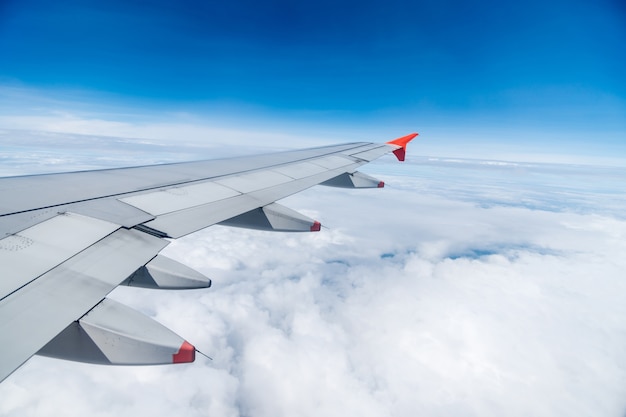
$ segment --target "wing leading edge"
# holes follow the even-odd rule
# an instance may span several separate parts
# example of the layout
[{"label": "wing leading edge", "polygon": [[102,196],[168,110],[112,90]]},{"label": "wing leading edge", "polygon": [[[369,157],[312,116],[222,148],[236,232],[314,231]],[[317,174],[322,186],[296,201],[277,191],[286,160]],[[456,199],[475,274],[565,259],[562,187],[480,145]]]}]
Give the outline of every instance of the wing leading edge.
[{"label": "wing leading edge", "polygon": [[35,354],[100,364],[153,364],[193,362],[196,348],[150,318],[105,297],[118,285],[171,289],[204,288],[211,286],[209,278],[158,253],[170,242],[164,238],[177,238],[215,224],[275,231],[320,231],[320,223],[276,203],[280,199],[318,184],[349,188],[380,188],[383,182],[358,172],[358,167],[392,151],[400,162],[405,159],[406,145],[418,134],[412,134],[384,143],[355,143],[241,158],[69,173],[0,178],[0,193],[5,196],[0,204],[0,275],[0,382]]}]

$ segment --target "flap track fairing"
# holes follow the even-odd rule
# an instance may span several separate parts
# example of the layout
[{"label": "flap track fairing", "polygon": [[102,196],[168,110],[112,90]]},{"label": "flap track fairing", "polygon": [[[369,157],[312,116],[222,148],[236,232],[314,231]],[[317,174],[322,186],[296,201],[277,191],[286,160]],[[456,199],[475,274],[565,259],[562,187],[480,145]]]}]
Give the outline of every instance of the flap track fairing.
[{"label": "flap track fairing", "polygon": [[144,266],[140,268],[119,285],[155,289],[190,289],[207,288],[211,286],[211,280],[207,277],[199,272],[181,263],[162,255],[158,255]]},{"label": "flap track fairing", "polygon": [[179,336],[164,326],[143,314],[115,301],[106,298],[79,320],[72,323],[39,351],[39,355],[80,362],[110,365],[151,365],[193,362],[195,358],[195,348]]},{"label": "flap track fairing", "polygon": [[320,223],[291,209],[276,203],[273,203],[266,206],[255,209],[221,222],[218,224],[229,226],[268,231],[293,232],[307,232],[318,231],[322,228]]},{"label": "flap track fairing", "polygon": [[372,177],[357,171],[351,173],[344,173],[338,176],[324,182],[320,184],[322,185],[343,188],[384,188],[384,182]]}]

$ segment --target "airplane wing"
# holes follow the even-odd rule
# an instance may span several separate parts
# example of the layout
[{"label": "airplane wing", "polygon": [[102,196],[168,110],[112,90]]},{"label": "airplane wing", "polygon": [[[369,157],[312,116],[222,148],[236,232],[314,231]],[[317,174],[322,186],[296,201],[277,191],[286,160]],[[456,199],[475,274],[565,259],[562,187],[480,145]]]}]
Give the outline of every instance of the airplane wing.
[{"label": "airplane wing", "polygon": [[35,354],[90,363],[126,365],[159,364],[193,362],[196,350],[187,341],[148,317],[106,297],[117,285],[162,289],[208,288],[211,283],[209,278],[159,253],[170,241],[215,224],[274,231],[295,232],[320,231],[320,223],[277,203],[280,199],[318,184],[348,188],[380,188],[384,183],[357,171],[359,167],[391,151],[403,162],[407,144],[418,134],[411,134],[386,143],[353,143],[240,158],[54,174],[0,178],[0,378],[1,382]]}]

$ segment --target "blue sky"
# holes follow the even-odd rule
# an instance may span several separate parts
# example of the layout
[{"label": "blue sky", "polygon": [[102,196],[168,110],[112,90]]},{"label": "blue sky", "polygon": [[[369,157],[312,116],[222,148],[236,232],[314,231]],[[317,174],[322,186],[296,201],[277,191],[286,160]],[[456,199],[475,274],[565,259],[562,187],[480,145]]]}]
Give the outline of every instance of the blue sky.
[{"label": "blue sky", "polygon": [[[626,8],[623,1],[429,2],[186,2],[0,0],[0,176],[204,158],[221,148],[224,156],[258,149],[220,145],[258,142],[257,147],[287,148],[358,139],[385,140],[418,130],[404,165],[388,155],[363,170],[386,181],[386,188],[364,191],[316,187],[280,202],[327,225],[322,233],[285,235],[216,226],[173,242],[164,253],[212,277],[214,284],[209,292],[145,292],[120,287],[110,296],[153,317],[214,357],[181,367],[102,367],[35,357],[0,385],[0,415],[13,416],[151,415],[228,416],[484,416],[625,415],[626,271],[626,76]],[[620,164],[619,168],[541,164],[554,161]]]},{"label": "blue sky", "polygon": [[[325,130],[368,132],[383,139],[415,130],[441,144],[435,151],[444,154],[459,146],[509,149],[511,155],[526,150],[626,156],[626,9],[619,0],[499,2],[420,1],[318,2],[274,1],[265,2],[159,1],[70,1],[8,0],[0,5],[0,85],[4,88],[1,109],[7,115],[40,112],[52,102],[74,102],[74,110],[133,109],[132,114],[188,113],[200,117],[218,114],[229,117],[235,124],[254,119],[267,119],[269,125],[324,126]],[[29,91],[20,98],[7,91]]]}]

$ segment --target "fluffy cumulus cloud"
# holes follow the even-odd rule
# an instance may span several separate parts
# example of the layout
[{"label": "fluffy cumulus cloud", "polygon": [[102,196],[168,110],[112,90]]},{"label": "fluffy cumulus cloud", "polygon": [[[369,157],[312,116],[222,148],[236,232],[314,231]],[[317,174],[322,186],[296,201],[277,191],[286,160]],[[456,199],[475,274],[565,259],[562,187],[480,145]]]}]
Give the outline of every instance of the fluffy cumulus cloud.
[{"label": "fluffy cumulus cloud", "polygon": [[95,366],[35,357],[0,385],[0,414],[9,416],[82,415],[223,416],[502,416],[604,415],[622,417],[626,408],[626,304],[623,300],[626,293],[626,220],[624,216],[624,171],[567,166],[510,165],[488,161],[453,161],[419,159],[420,164],[391,165],[391,160],[370,165],[369,172],[384,178],[389,186],[381,190],[349,191],[318,187],[286,199],[283,203],[321,221],[327,228],[312,234],[276,234],[215,226],[171,243],[164,253],[214,278],[210,290],[175,292],[119,288],[110,296],[143,312],[185,337],[214,360],[199,357],[194,364],[164,367],[123,368]]}]

